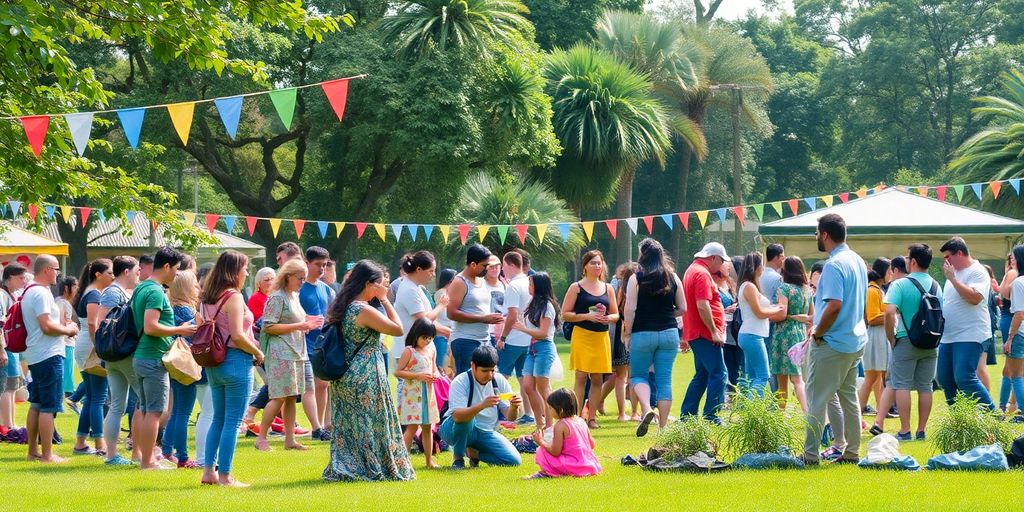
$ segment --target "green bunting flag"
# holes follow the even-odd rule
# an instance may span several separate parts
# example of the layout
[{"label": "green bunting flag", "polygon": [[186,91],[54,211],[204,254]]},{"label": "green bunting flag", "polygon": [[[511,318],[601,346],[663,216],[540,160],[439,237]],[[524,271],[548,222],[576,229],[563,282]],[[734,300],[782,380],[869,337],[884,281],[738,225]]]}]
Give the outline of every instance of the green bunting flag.
[{"label": "green bunting flag", "polygon": [[297,88],[276,89],[268,93],[268,94],[286,130],[290,130],[294,113],[297,95]]},{"label": "green bunting flag", "polygon": [[764,207],[764,203],[756,204],[751,206],[754,210],[757,218],[759,222],[763,222]]},{"label": "green bunting flag", "polygon": [[957,198],[958,201],[962,201],[964,189],[964,185],[954,185],[953,187],[956,194]]}]

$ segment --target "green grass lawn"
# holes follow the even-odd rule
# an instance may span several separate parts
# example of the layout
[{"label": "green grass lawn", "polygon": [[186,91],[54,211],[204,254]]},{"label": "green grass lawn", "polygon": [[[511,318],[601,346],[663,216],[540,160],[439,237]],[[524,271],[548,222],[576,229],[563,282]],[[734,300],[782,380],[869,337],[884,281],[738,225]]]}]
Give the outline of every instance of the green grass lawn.
[{"label": "green grass lawn", "polygon": [[[0,511],[43,510],[212,510],[255,512],[259,510],[553,510],[568,507],[590,510],[864,510],[1001,510],[1020,502],[1024,473],[1017,471],[998,473],[919,472],[915,474],[865,470],[850,466],[794,471],[735,471],[712,475],[660,474],[620,465],[621,456],[646,451],[655,437],[636,439],[633,425],[616,423],[612,416],[603,418],[595,436],[604,474],[592,478],[525,481],[519,479],[537,470],[531,455],[525,456],[523,468],[484,468],[462,472],[424,470],[423,455],[413,456],[418,480],[404,483],[325,483],[319,478],[329,456],[327,444],[306,439],[312,450],[304,453],[283,451],[281,439],[272,440],[273,453],[256,452],[252,439],[240,439],[234,467],[237,478],[253,485],[245,490],[199,487],[200,471],[182,470],[144,473],[137,470],[106,468],[98,457],[75,457],[59,467],[25,461],[25,445],[0,444]],[[675,412],[693,370],[692,355],[679,356],[674,377]],[[69,458],[77,417],[71,413],[59,416],[57,425],[67,441],[56,449],[60,455]],[[934,452],[928,442],[908,442],[900,447],[923,465]],[[936,396],[935,416],[945,414],[940,392]],[[990,367],[995,387],[1001,382],[995,367]],[[451,454],[441,454],[440,464],[450,465]],[[889,432],[898,426],[897,420],[888,420]],[[569,347],[559,346],[564,362]],[[608,400],[609,413],[614,413],[614,402]]]}]

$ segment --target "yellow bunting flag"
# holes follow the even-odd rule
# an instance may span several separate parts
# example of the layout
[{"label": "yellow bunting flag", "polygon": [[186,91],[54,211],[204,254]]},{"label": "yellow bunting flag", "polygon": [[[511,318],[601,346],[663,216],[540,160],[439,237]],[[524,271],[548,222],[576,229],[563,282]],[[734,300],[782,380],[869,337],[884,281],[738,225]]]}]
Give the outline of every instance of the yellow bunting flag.
[{"label": "yellow bunting flag", "polygon": [[336,233],[338,237],[340,237],[346,224],[345,222],[334,222],[334,224],[336,228]]},{"label": "yellow bunting flag", "polygon": [[537,241],[538,245],[543,244],[544,238],[549,225],[546,224],[539,224],[535,225],[537,232]]},{"label": "yellow bunting flag", "polygon": [[439,229],[443,236],[444,242],[447,243],[449,238],[451,226],[449,225],[438,225],[438,229]]},{"label": "yellow bunting flag", "polygon": [[183,212],[182,215],[184,223],[188,225],[193,225],[195,222],[196,214],[192,212]]},{"label": "yellow bunting flag", "polygon": [[283,219],[278,218],[269,218],[268,221],[271,227],[273,236],[277,239],[278,233]]},{"label": "yellow bunting flag", "polygon": [[592,240],[593,231],[595,222],[594,224],[593,220],[588,222],[582,222],[582,228],[585,234],[588,241]]},{"label": "yellow bunting flag", "polygon": [[701,228],[705,227],[709,212],[708,210],[703,210],[694,212],[698,218]]},{"label": "yellow bunting flag", "polygon": [[181,140],[183,145],[187,145],[189,135],[193,118],[194,108],[194,102],[179,103],[171,104],[166,107],[174,127]]},{"label": "yellow bunting flag", "polygon": [[856,195],[859,199],[863,199],[867,194],[867,189],[863,187],[862,188],[856,191]]},{"label": "yellow bunting flag", "polygon": [[382,241],[386,240],[385,225],[380,223],[371,224],[375,230]]},{"label": "yellow bunting flag", "polygon": [[923,197],[927,197],[929,192],[929,187],[925,186],[920,186],[922,187],[918,187],[918,193]]},{"label": "yellow bunting flag", "polygon": [[827,207],[831,207],[833,204],[834,195],[825,195],[824,196],[820,196],[820,198],[826,206]]},{"label": "yellow bunting flag", "polygon": [[777,201],[772,203],[771,204],[772,208],[776,211],[779,217],[783,217],[783,210],[782,203],[781,201]]},{"label": "yellow bunting flag", "polygon": [[66,223],[70,223],[71,216],[73,210],[71,206],[60,206],[61,214]]},{"label": "yellow bunting flag", "polygon": [[491,227],[491,225],[482,224],[477,226],[480,241],[483,242],[488,232]]}]

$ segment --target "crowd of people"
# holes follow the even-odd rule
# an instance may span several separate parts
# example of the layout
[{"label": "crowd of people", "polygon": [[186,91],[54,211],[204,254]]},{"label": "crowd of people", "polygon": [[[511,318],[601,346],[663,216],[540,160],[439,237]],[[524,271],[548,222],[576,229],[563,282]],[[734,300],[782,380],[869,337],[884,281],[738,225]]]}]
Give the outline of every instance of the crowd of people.
[{"label": "crowd of people", "polygon": [[[934,392],[940,386],[948,404],[961,392],[1020,421],[1013,398],[1024,396],[1024,245],[1008,254],[1003,282],[973,257],[963,239],[953,237],[940,248],[944,287],[932,277],[933,249],[911,243],[906,255],[875,259],[870,267],[847,245],[843,218],[830,213],[819,219],[815,237],[825,259],[808,268],[778,244],[732,259],[720,243],[708,243],[681,273],[657,240],[642,240],[637,260],[611,269],[600,250],[583,254],[581,274],[558,301],[549,274],[532,268],[530,254],[518,248],[497,256],[481,245],[468,246],[462,270],[438,269],[435,257],[425,250],[404,255],[399,263],[400,276],[392,281],[385,266],[365,259],[350,265],[341,280],[327,249],[283,243],[276,252],[277,267],[258,269],[249,295],[249,260],[231,250],[199,268],[193,258],[167,246],[139,259],[129,256],[89,261],[78,278],[62,276],[56,257],[39,254],[30,269],[13,262],[3,269],[0,312],[11,315],[18,307],[27,337],[23,351],[0,350],[0,435],[17,430],[14,395],[27,381],[29,407],[25,431],[29,460],[62,463],[52,446],[62,441],[53,419],[67,405],[80,415],[72,454],[102,456],[108,465],[160,469],[202,469],[202,484],[240,487],[231,470],[239,436],[252,436],[257,451],[272,451],[268,436],[282,435],[285,450],[307,450],[300,437],[330,443],[330,459],[321,476],[329,481],[414,479],[411,451],[422,449],[427,469],[440,467],[432,457],[443,448],[452,450],[454,470],[489,465],[518,466],[522,460],[517,446],[499,432],[502,422],[531,426],[539,471],[530,478],[591,475],[601,472],[591,431],[599,428],[606,398],[614,392],[619,421],[636,423],[637,437],[672,422],[672,375],[679,352],[692,352],[696,371],[682,398],[679,416],[700,415],[717,424],[734,393],[775,397],[784,409],[792,394],[807,418],[804,463],[859,461],[862,429],[881,434],[886,417],[899,417],[899,440],[924,440]],[[198,328],[210,324],[228,340],[224,362],[204,368],[200,380],[186,383],[170,377],[164,360],[178,342],[190,344]],[[129,308],[139,342],[130,358],[102,361],[94,343],[107,318]],[[347,371],[331,382],[317,378],[311,359],[325,326],[333,326],[343,339]],[[560,362],[554,333],[568,337],[572,389],[552,389],[551,375]],[[985,365],[995,364],[995,332],[1000,331],[1006,357],[998,404],[992,400]],[[918,393],[918,425],[911,431],[911,395]],[[832,446],[819,451],[825,425],[832,431]],[[193,430],[189,427],[197,403],[200,411]],[[310,428],[299,426],[300,407]],[[875,414],[870,430],[861,417]],[[126,415],[129,435],[120,439]]]}]

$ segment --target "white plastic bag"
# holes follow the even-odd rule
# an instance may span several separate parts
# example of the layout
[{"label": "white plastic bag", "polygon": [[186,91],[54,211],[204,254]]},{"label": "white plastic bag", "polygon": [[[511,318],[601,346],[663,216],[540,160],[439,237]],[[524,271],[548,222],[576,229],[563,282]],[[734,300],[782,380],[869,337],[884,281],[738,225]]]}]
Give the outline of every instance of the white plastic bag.
[{"label": "white plastic bag", "polygon": [[563,365],[557,349],[557,345],[555,345],[555,358],[551,368],[550,381],[553,389],[555,388],[555,384],[560,382],[565,378]]}]

